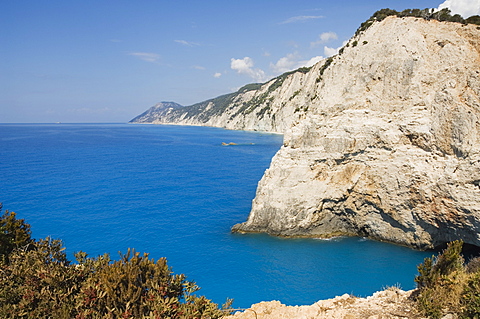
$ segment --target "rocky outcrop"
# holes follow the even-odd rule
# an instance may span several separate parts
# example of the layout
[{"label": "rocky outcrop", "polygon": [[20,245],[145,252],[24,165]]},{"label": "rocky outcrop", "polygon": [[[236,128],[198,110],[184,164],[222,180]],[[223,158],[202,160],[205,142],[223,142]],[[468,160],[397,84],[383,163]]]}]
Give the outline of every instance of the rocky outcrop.
[{"label": "rocky outcrop", "polygon": [[278,301],[262,302],[254,305],[250,308],[231,316],[227,316],[226,319],[303,319],[343,319],[347,318],[352,319],[391,319],[414,318],[421,319],[422,317],[416,309],[415,304],[409,299],[413,291],[403,291],[395,288],[391,288],[376,293],[371,296],[364,298],[358,298],[347,294],[327,300],[321,300],[312,305],[304,306],[287,306],[282,304]]},{"label": "rocky outcrop", "polygon": [[374,24],[351,40],[340,54],[314,67],[301,77],[302,85],[293,100],[299,108],[309,110],[292,120],[290,129],[285,131],[284,145],[275,156],[259,184],[250,215],[246,222],[233,227],[234,232],[266,232],[274,235],[289,236],[325,237],[341,235],[359,235],[421,249],[430,249],[456,239],[480,246],[480,31],[478,26],[410,18],[390,17]]}]

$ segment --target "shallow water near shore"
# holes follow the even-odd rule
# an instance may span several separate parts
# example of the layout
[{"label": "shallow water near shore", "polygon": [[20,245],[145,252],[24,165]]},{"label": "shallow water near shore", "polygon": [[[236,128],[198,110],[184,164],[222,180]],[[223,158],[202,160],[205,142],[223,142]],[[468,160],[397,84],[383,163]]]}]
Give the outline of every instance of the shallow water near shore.
[{"label": "shallow water near shore", "polygon": [[148,252],[152,258],[165,257],[175,273],[184,273],[202,288],[199,293],[218,303],[223,303],[227,297],[234,298],[234,307],[248,307],[253,303],[270,300],[279,300],[288,305],[307,304],[346,293],[365,296],[388,286],[398,285],[405,289],[413,289],[417,265],[433,253],[415,251],[407,248],[358,238],[335,238],[330,240],[277,238],[261,234],[230,234],[230,227],[247,219],[257,184],[282,142],[282,135],[239,131],[231,131],[215,128],[154,125],[103,124],[0,124],[0,174],[2,181],[0,200],[5,208],[31,223],[34,238],[52,237],[62,239],[72,260],[74,252],[82,250],[93,256],[108,253],[115,258],[130,247],[142,252]]}]

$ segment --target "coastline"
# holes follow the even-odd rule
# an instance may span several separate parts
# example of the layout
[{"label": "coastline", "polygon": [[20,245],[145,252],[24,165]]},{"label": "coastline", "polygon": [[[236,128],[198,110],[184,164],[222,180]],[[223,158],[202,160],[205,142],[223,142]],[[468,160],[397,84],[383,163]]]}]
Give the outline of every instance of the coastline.
[{"label": "coastline", "polygon": [[194,124],[174,122],[165,123],[145,122],[139,123],[141,122],[128,122],[125,124],[146,125],[169,125],[176,126],[197,127],[202,127],[215,128],[227,130],[232,131],[240,131],[267,134],[284,135],[284,133],[272,131],[257,130],[249,129],[232,129],[225,127],[221,126],[207,125]]}]

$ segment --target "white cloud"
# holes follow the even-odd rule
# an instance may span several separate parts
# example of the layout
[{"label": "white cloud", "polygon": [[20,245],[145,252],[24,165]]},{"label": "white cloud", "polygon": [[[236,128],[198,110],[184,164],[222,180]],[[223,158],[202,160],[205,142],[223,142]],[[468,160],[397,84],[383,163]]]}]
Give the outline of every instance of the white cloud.
[{"label": "white cloud", "polygon": [[222,73],[216,72],[213,76],[216,78],[220,78],[222,75]]},{"label": "white cloud", "polygon": [[270,67],[275,74],[279,74],[297,69],[301,67],[310,67],[319,61],[324,58],[320,56],[314,57],[308,60],[300,60],[300,57],[298,53],[291,53],[286,56],[279,59],[275,64],[271,63]]},{"label": "white cloud", "polygon": [[196,65],[197,66],[193,66],[194,69],[199,70],[206,70],[206,68],[205,67]]},{"label": "white cloud", "polygon": [[149,62],[155,63],[156,62],[160,59],[160,55],[156,54],[157,53],[139,52],[132,52],[134,53],[129,53],[129,55],[134,56],[144,61]]},{"label": "white cloud", "polygon": [[453,14],[460,14],[462,17],[467,18],[473,15],[480,15],[480,0],[447,0],[438,6],[438,10],[445,8],[449,8]]},{"label": "white cloud", "polygon": [[187,46],[194,47],[192,46],[197,46],[201,45],[199,43],[191,42],[183,40],[174,40],[174,42]]},{"label": "white cloud", "polygon": [[325,56],[329,57],[334,55],[337,54],[338,54],[339,50],[348,43],[348,41],[344,41],[340,47],[336,48],[332,48],[325,46],[324,47],[324,52]]},{"label": "white cloud", "polygon": [[335,32],[325,32],[319,35],[319,39],[317,41],[311,42],[311,46],[314,47],[318,45],[326,43],[330,41],[331,40],[335,40],[339,38]]},{"label": "white cloud", "polygon": [[249,57],[246,57],[242,59],[236,59],[232,58],[231,61],[231,69],[236,70],[239,74],[243,74],[247,75],[257,82],[261,82],[265,80],[266,76],[264,71],[260,69],[254,69],[254,64],[253,60]]},{"label": "white cloud", "polygon": [[298,54],[294,53],[291,53],[286,56],[279,59],[275,64],[271,63],[270,67],[274,72],[275,73],[283,73],[295,69],[298,63]]},{"label": "white cloud", "polygon": [[281,24],[286,24],[300,22],[304,22],[309,20],[316,19],[325,18],[322,16],[294,16],[296,17],[292,17],[280,23]]},{"label": "white cloud", "polygon": [[339,48],[332,48],[325,46],[324,47],[324,52],[325,56],[329,57],[334,55],[338,53],[339,52]]},{"label": "white cloud", "polygon": [[335,32],[325,32],[320,35],[320,40],[324,42],[328,42],[330,40],[334,40],[339,38]]},{"label": "white cloud", "polygon": [[309,60],[305,62],[303,66],[308,67],[310,67],[317,63],[323,59],[325,58],[322,56],[316,56],[314,57],[313,57]]}]

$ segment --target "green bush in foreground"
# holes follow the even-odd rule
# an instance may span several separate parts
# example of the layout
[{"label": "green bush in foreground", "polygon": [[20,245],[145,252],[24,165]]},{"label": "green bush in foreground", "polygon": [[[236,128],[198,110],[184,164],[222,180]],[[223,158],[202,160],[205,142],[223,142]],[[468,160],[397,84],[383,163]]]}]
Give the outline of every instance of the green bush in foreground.
[{"label": "green bush in foreground", "polygon": [[[108,255],[90,259],[83,251],[76,254],[77,263],[73,264],[68,260],[61,242],[50,238],[34,241],[28,236],[28,245],[16,245],[0,263],[0,318],[74,318],[78,319],[117,318],[146,318],[151,319],[162,318],[219,318],[228,313],[206,298],[193,294],[199,289],[194,282],[188,281],[183,274],[175,275],[168,266],[165,257],[155,261],[144,254],[130,250],[116,261],[112,261]],[[17,225],[19,230],[30,229],[27,223],[16,221],[14,213],[6,213],[0,220],[0,226],[6,223]],[[2,228],[0,232],[2,237],[16,231],[10,228],[8,233]],[[231,301],[227,301],[225,309],[230,306]]]},{"label": "green bush in foreground", "polygon": [[426,258],[423,264],[418,266],[419,275],[415,279],[418,289],[415,300],[419,309],[422,313],[430,318],[440,318],[449,313],[457,314],[461,318],[480,318],[480,258],[472,259],[466,266],[461,255],[463,241],[455,241],[448,244],[448,247],[438,257]]},{"label": "green bush in foreground", "polygon": [[[28,244],[32,242],[31,236],[30,225],[25,223],[23,219],[16,219],[16,214],[7,210],[0,218],[0,261],[3,260],[5,261],[8,256],[14,249],[27,246]],[[2,209],[2,204],[0,202],[0,213]]]}]

